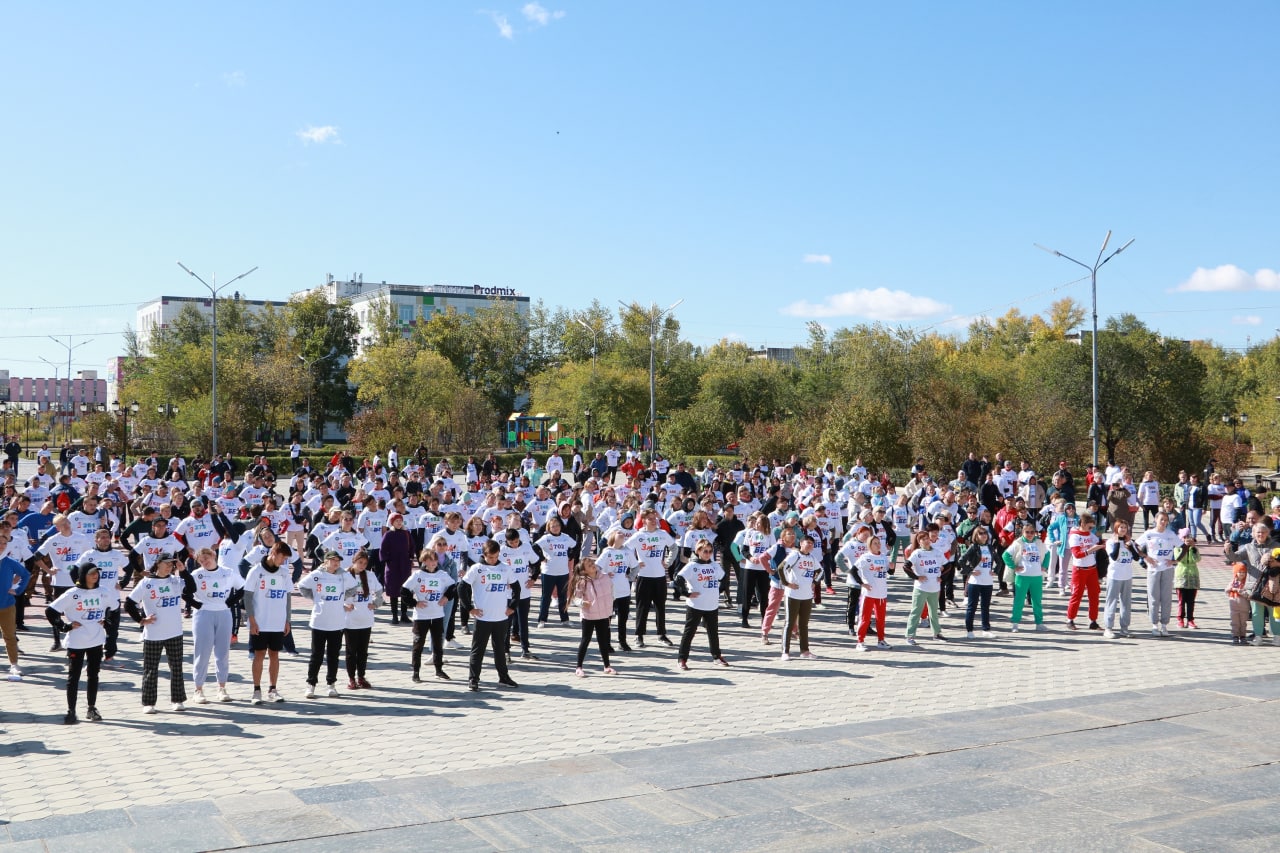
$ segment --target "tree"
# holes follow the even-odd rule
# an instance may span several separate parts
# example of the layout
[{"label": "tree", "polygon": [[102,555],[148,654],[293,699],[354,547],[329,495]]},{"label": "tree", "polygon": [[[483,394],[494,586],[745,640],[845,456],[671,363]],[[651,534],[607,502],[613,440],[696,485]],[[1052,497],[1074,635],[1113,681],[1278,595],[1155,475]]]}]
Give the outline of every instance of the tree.
[{"label": "tree", "polygon": [[304,384],[311,387],[310,408],[316,434],[320,435],[324,424],[332,420],[341,422],[351,416],[355,396],[349,382],[348,361],[354,356],[359,332],[359,325],[348,299],[332,303],[319,290],[291,299],[285,311],[298,353],[311,367],[304,378]]},{"label": "tree", "polygon": [[831,459],[838,464],[851,464],[855,458],[862,457],[868,470],[881,470],[894,467],[907,467],[910,463],[910,451],[887,405],[880,401],[858,398],[851,398],[837,403],[829,409],[825,417],[816,449],[816,455]]},{"label": "tree", "polygon": [[687,408],[676,412],[664,423],[660,438],[663,451],[674,457],[713,454],[734,440],[735,432],[732,421],[716,401],[699,401]]},{"label": "tree", "polygon": [[595,370],[587,362],[566,364],[545,370],[532,379],[530,405],[532,411],[546,412],[560,418],[576,420],[588,407],[593,411],[593,431],[609,437],[631,436],[634,426],[646,424],[648,408],[648,387],[647,372],[611,364],[601,364]]}]

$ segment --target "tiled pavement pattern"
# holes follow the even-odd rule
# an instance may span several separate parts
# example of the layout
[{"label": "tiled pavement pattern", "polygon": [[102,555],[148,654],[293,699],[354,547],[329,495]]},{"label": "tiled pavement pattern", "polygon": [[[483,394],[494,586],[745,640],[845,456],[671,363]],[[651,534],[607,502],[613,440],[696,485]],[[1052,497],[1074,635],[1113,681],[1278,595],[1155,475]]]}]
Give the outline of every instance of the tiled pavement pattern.
[{"label": "tiled pavement pattern", "polygon": [[[855,657],[834,603],[817,612],[816,661],[784,663],[724,611],[724,643],[734,668],[713,670],[696,642],[692,673],[675,672],[673,651],[658,646],[619,657],[620,677],[602,678],[593,650],[586,680],[571,677],[576,628],[534,632],[540,662],[514,667],[520,691],[466,693],[462,652],[448,652],[453,682],[412,685],[407,678],[407,629],[378,625],[371,691],[336,700],[303,700],[303,661],[286,660],[281,686],[289,703],[252,709],[246,704],[194,706],[184,715],[139,716],[135,635],[125,644],[127,669],[107,672],[99,705],[108,722],[64,728],[59,662],[43,652],[26,660],[30,677],[22,684],[0,683],[0,849],[207,849],[309,839],[301,848],[444,846],[459,849],[602,847],[751,850],[784,841],[798,848],[964,849],[970,847],[1228,850],[1280,831],[1280,812],[1253,801],[1273,792],[1280,739],[1268,737],[1280,694],[1275,647],[1237,648],[1227,641],[1221,561],[1206,559],[1199,631],[1176,631],[1175,639],[1104,641],[1096,632],[1067,633],[1062,626],[1063,598],[1048,597],[1052,632],[906,648],[901,642],[906,584],[899,578],[889,610],[895,650]],[[233,652],[233,694],[247,699],[245,654]],[[1007,628],[1008,599],[998,600],[996,625]],[[46,634],[28,635],[24,645],[45,648]],[[961,629],[954,617],[945,624],[954,639]]]}]

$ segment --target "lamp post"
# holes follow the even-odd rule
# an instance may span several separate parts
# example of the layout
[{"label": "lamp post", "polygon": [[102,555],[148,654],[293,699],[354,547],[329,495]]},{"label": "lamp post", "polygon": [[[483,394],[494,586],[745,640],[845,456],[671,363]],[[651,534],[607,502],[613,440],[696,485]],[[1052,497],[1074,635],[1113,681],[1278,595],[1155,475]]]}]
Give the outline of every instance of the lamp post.
[{"label": "lamp post", "polygon": [[580,318],[575,321],[590,333],[593,341],[592,354],[593,377],[595,375],[597,363],[598,345],[599,334],[601,333],[602,329],[590,325]]},{"label": "lamp post", "polygon": [[123,416],[122,437],[122,449],[121,456],[122,462],[127,463],[128,439],[128,420],[130,412],[136,414],[139,410],[139,404],[136,400],[127,406],[123,405],[118,400],[113,404],[114,411]]},{"label": "lamp post", "polygon": [[1094,264],[1090,266],[1060,252],[1035,243],[1037,248],[1076,264],[1090,272],[1092,305],[1092,329],[1091,350],[1092,372],[1092,461],[1096,471],[1098,463],[1099,422],[1098,411],[1099,388],[1098,379],[1097,295],[1097,272],[1103,265],[1133,244],[1136,238],[1131,239],[1104,259],[1103,255],[1109,243],[1112,233],[1109,229]]},{"label": "lamp post", "polygon": [[586,424],[586,448],[589,452],[592,448],[592,411],[588,406],[584,412]]},{"label": "lamp post", "polygon": [[212,441],[211,458],[218,456],[217,373],[217,310],[218,292],[227,286],[247,276],[258,269],[257,266],[217,286],[216,276],[211,276],[214,283],[211,285],[179,261],[177,265],[207,288],[211,295],[212,318],[211,327],[211,359]]},{"label": "lamp post", "polygon": [[29,405],[24,404],[23,412],[24,414],[24,446],[24,453],[29,454],[30,419],[31,414],[31,410]]},{"label": "lamp post", "polygon": [[[656,341],[658,326],[662,319],[682,303],[683,298],[664,309],[659,310],[656,304],[652,302],[646,318],[649,320],[650,344],[649,375],[650,395],[650,403],[648,417],[648,424],[650,436],[650,455],[657,453],[656,432]],[[619,301],[624,308],[630,309],[635,306]]]},{"label": "lamp post", "polygon": [[307,427],[309,435],[309,443],[314,444],[316,440],[312,417],[312,398],[314,382],[314,376],[312,368],[315,364],[328,359],[337,354],[335,350],[331,350],[328,354],[308,360],[299,353],[298,358],[302,361],[308,373],[307,420]]},{"label": "lamp post", "polygon": [[1248,420],[1248,415],[1244,413],[1222,414],[1221,419],[1224,425],[1230,425],[1232,432],[1232,469],[1233,475],[1237,467],[1237,433],[1238,427],[1247,424]]},{"label": "lamp post", "polygon": [[3,427],[0,433],[7,441],[8,433],[8,426],[7,422],[10,409],[10,405],[7,403],[0,403],[0,414],[3,418]]}]

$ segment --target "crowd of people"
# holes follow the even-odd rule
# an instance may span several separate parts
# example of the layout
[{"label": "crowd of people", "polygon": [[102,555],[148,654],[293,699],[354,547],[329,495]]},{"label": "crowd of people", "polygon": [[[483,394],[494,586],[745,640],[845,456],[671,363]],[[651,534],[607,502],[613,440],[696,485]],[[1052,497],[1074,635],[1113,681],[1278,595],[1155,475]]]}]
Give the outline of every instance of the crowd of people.
[{"label": "crowd of people", "polygon": [[[260,457],[238,472],[230,459],[140,458],[131,463],[103,451],[38,455],[39,472],[22,481],[11,456],[0,497],[0,629],[9,659],[9,681],[20,681],[39,626],[26,624],[39,598],[55,655],[66,657],[67,724],[76,723],[82,678],[88,720],[101,720],[96,700],[102,670],[119,668],[124,617],[140,625],[142,713],[156,713],[162,656],[167,664],[170,708],[182,712],[189,700],[185,663],[190,652],[192,702],[228,702],[233,649],[246,647],[252,704],[281,703],[280,655],[297,653],[296,636],[307,633],[306,698],[337,697],[342,668],[348,691],[368,690],[369,648],[402,646],[406,670],[416,684],[426,675],[450,682],[445,651],[469,648],[466,687],[477,691],[489,656],[501,686],[514,689],[513,666],[534,659],[538,635],[577,616],[580,635],[573,675],[583,678],[593,644],[605,675],[615,675],[618,655],[652,643],[674,648],[674,666],[687,671],[696,644],[704,644],[712,666],[728,667],[719,627],[723,612],[785,660],[814,659],[809,627],[815,607],[842,609],[852,655],[889,647],[890,623],[897,622],[905,641],[995,638],[993,599],[1009,597],[1008,631],[1048,631],[1043,600],[1054,591],[1067,598],[1065,630],[1094,630],[1108,640],[1134,631],[1135,577],[1145,570],[1146,618],[1154,638],[1196,629],[1202,545],[1220,541],[1233,571],[1227,594],[1233,644],[1280,643],[1274,618],[1280,610],[1280,498],[1267,507],[1238,479],[1184,472],[1167,495],[1149,471],[1136,481],[1123,465],[1085,471],[1079,488],[1065,460],[1043,478],[1029,464],[969,455],[953,480],[932,477],[920,462],[900,484],[863,466],[776,460],[698,468],[614,446],[587,459],[554,451],[542,462],[529,453],[510,471],[493,457],[430,461],[424,448],[405,461],[395,449],[360,461],[338,454],[318,468],[297,452],[279,475]],[[683,602],[684,625],[668,631],[668,601]],[[891,613],[887,601],[895,588],[906,607]]]}]

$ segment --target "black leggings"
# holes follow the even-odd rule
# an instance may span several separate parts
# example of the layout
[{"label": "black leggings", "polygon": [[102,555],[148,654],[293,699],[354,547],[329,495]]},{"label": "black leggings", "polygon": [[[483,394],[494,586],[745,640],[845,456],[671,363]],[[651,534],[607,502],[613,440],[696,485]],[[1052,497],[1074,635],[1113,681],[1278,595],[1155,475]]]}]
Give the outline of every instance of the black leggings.
[{"label": "black leggings", "polygon": [[762,618],[767,607],[769,595],[769,574],[766,570],[754,569],[745,569],[744,574],[744,581],[739,591],[739,597],[740,613],[742,620],[746,621],[751,611],[751,602],[753,595],[757,600]]},{"label": "black leggings", "polygon": [[695,635],[700,624],[704,626],[706,630],[712,658],[717,661],[721,656],[718,631],[718,610],[702,610],[692,607],[686,607],[686,620],[679,649],[678,660],[687,661]]},{"label": "black leggings", "polygon": [[[57,627],[58,623],[50,616],[48,620],[51,627],[54,642],[60,645],[62,636]],[[71,587],[54,586],[52,596],[48,599],[51,603],[61,597],[64,593],[68,591]]]},{"label": "black leggings", "polygon": [[349,629],[344,630],[346,647],[346,670],[350,680],[362,679],[366,674],[368,657],[372,628],[356,629]]},{"label": "black leggings", "polygon": [[630,608],[631,600],[629,596],[614,598],[614,612],[617,617],[617,623],[618,637],[620,645],[626,645],[626,630],[627,622],[630,612]]},{"label": "black leggings", "polygon": [[308,672],[307,684],[316,686],[322,660],[326,665],[326,683],[333,686],[336,681],[343,634],[343,630],[327,630],[311,629],[311,651]]},{"label": "black leggings", "polygon": [[665,617],[665,603],[666,581],[665,577],[639,577],[636,582],[635,596],[636,600],[636,636],[641,638],[645,636],[649,611],[654,609],[657,634],[661,637],[666,636]]},{"label": "black leggings", "polygon": [[69,667],[66,690],[68,712],[74,714],[76,709],[80,676],[87,661],[87,685],[86,692],[87,702],[90,709],[96,708],[96,700],[98,689],[100,667],[103,655],[103,645],[88,648],[68,650]]},{"label": "black leggings", "polygon": [[1177,589],[1179,605],[1179,619],[1194,620],[1194,613],[1197,589],[1181,589]]},{"label": "black leggings", "polygon": [[581,619],[581,637],[578,649],[577,660],[577,667],[582,668],[591,639],[594,633],[605,668],[609,666],[609,653],[610,649],[609,636],[609,617],[597,619]]},{"label": "black leggings", "polygon": [[443,647],[444,621],[442,617],[437,619],[417,620],[413,622],[412,666],[414,676],[420,675],[421,662],[424,644],[429,634],[432,645],[432,664],[437,673],[443,669]]}]

